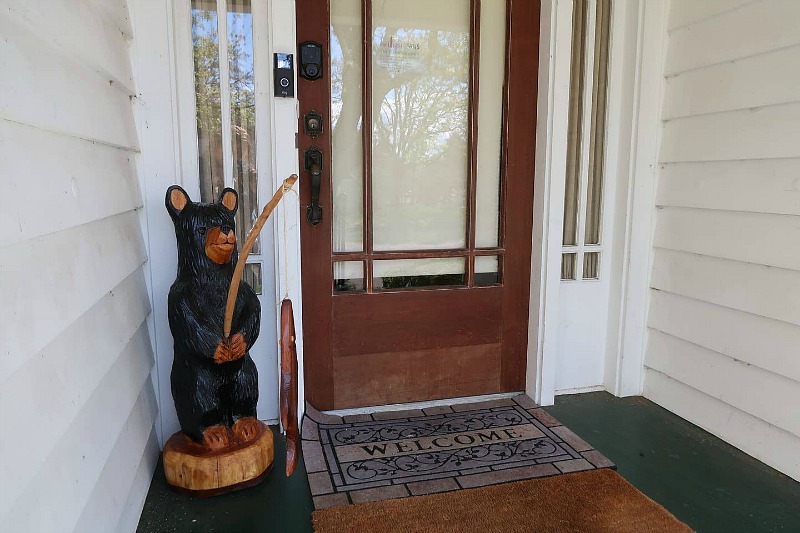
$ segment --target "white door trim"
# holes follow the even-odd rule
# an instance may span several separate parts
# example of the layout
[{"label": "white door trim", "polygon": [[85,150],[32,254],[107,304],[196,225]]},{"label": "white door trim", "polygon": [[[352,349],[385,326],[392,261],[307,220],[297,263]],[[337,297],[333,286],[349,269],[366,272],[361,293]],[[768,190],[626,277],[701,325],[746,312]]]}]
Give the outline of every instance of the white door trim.
[{"label": "white door trim", "polygon": [[526,393],[540,405],[551,405],[554,400],[558,333],[559,301],[564,195],[566,172],[571,43],[572,0],[544,0],[541,6],[540,31],[536,158],[535,167],[533,238],[531,270],[526,381]]},{"label": "white door trim", "polygon": [[[619,290],[609,309],[609,329],[616,327],[609,336],[606,367],[605,388],[617,396],[641,395],[643,391],[644,354],[647,340],[646,324],[649,307],[649,283],[652,264],[658,170],[658,153],[661,131],[661,108],[663,100],[668,2],[643,2],[627,0],[617,5],[614,22],[625,28],[614,45],[622,50],[612,81],[623,91],[625,86],[625,69],[632,69],[633,79],[629,109],[625,109],[626,97],[619,95],[615,128],[618,138],[617,161],[621,192],[626,195],[624,202],[619,204],[624,218],[617,218],[615,224],[622,233],[616,240],[620,249],[617,254],[622,260],[618,268]],[[610,86],[609,94],[615,94]]]}]

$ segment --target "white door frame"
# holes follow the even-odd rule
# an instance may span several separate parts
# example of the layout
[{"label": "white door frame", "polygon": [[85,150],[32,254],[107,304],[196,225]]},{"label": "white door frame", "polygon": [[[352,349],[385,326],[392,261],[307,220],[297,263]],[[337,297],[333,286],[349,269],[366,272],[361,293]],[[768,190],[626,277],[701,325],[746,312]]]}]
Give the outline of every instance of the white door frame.
[{"label": "white door frame", "polygon": [[[639,0],[615,0],[612,5],[609,63],[605,174],[607,182],[614,179],[616,212],[608,220],[614,225],[613,246],[607,253],[612,262],[604,389],[618,396],[641,394],[651,264],[659,134],[667,2],[646,2]],[[538,404],[547,405],[554,403],[559,314],[559,301],[566,161],[573,1],[569,0],[543,0],[540,33],[540,63],[533,235],[526,391]]]}]

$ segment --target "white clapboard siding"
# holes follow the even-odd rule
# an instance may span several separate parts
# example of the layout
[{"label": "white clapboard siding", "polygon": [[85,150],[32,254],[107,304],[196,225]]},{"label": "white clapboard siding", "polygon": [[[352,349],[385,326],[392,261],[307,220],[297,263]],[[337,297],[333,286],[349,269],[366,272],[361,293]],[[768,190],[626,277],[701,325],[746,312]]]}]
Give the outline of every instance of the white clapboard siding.
[{"label": "white clapboard siding", "polygon": [[158,456],[152,344],[148,327],[151,305],[143,266],[147,260],[142,232],[142,199],[138,183],[138,138],[131,97],[135,92],[129,50],[131,35],[127,0],[8,0],[0,11],[0,169],[5,190],[0,200],[0,368],[0,521],[3,531],[135,531]]},{"label": "white clapboard siding", "polygon": [[800,68],[791,68],[790,65],[800,65],[800,44],[791,47],[714,65],[707,68],[692,70],[679,75],[667,78],[662,116],[666,119],[724,111],[736,110],[797,101],[800,84]]},{"label": "white clapboard siding", "polygon": [[[800,327],[784,322],[659,290],[651,293],[650,310],[648,317],[648,327],[722,354],[726,354],[735,360],[741,361],[800,382]],[[768,342],[769,349],[764,348]]]},{"label": "white clapboard siding", "polygon": [[[5,380],[7,384],[2,391],[3,397],[0,403],[0,419],[27,435],[29,439],[11,439],[2,444],[2,452],[12,457],[25,456],[36,462],[44,461],[59,437],[64,434],[83,408],[96,387],[137,332],[141,333],[141,325],[151,311],[142,271],[138,270],[112,291],[108,293],[43,350]],[[33,473],[26,463],[10,462],[3,467],[3,478],[17,480],[17,484],[24,485]],[[41,415],[32,418],[27,411],[18,409],[19,404],[29,405]],[[42,389],[48,390],[48,394],[41,394]],[[80,368],[81,372],[74,372],[74,368]]]},{"label": "white clapboard siding", "polygon": [[[134,153],[98,143],[88,143],[83,140],[33,127],[0,120],[0,159],[3,163],[3,174],[13,193],[0,195],[0,212],[12,222],[0,224],[0,247],[65,229],[141,207],[142,202],[134,172]],[[19,202],[17,198],[30,198],[36,204],[34,209],[28,202]],[[43,146],[47,149],[48,157],[42,157]],[[31,179],[37,176],[47,176],[47,180]]]},{"label": "white clapboard siding", "polygon": [[[5,377],[25,359],[40,351],[101,298],[142,265],[146,258],[137,214],[131,211],[0,249],[0,261],[3,271],[0,287],[5,298],[15,304],[0,306],[0,323],[16,327],[4,327],[1,334],[3,345],[8,347],[9,357],[0,358],[0,376]],[[36,272],[34,284],[31,272]]]},{"label": "white clapboard siding", "polygon": [[[61,439],[54,443],[53,451],[36,472],[35,476],[27,486],[17,488],[19,496],[15,498],[8,515],[11,523],[20,525],[20,531],[50,531],[56,529],[58,524],[76,524],[82,511],[90,501],[90,497],[105,465],[111,460],[110,454],[138,401],[149,403],[154,397],[149,377],[154,362],[145,325],[141,333],[135,336],[100,383],[81,412]],[[64,491],[69,488],[69,498],[64,498]],[[150,427],[156,417],[153,412]]]},{"label": "white clapboard siding", "polygon": [[745,4],[753,2],[758,0],[672,0],[668,20],[668,29],[672,31],[680,27],[706,19],[732,10],[740,7]]},{"label": "white clapboard siding", "polygon": [[[790,243],[800,243],[800,216],[786,215],[667,207],[659,209],[654,243],[657,247],[789,269],[800,271],[800,253]],[[784,243],[790,245],[782,246],[775,243]]]},{"label": "white clapboard siding", "polygon": [[796,271],[669,250],[656,249],[654,254],[651,287],[727,307],[791,323],[800,326],[800,272]]},{"label": "white clapboard siding", "polygon": [[663,129],[660,161],[665,162],[732,160],[800,157],[800,102],[758,108],[750,110],[740,110],[674,119],[666,122]]},{"label": "white clapboard siding", "polygon": [[680,416],[725,440],[759,460],[800,481],[800,455],[798,451],[799,439],[794,435],[717,399],[654,370],[646,369],[645,374],[645,395],[654,402],[666,407]]},{"label": "white clapboard siding", "polygon": [[648,317],[648,340],[644,356],[646,396],[800,481],[800,240],[800,26],[800,2],[793,0],[738,2],[674,0],[670,3],[659,159],[659,170]]},{"label": "white clapboard siding", "polygon": [[782,409],[778,406],[795,404],[800,395],[800,382],[770,372],[734,359],[727,355],[718,353],[658,331],[651,331],[648,337],[648,350],[647,367],[653,369],[749,414],[781,428],[800,437],[800,409]]},{"label": "white clapboard siding", "polygon": [[33,33],[0,12],[0,32],[6,39],[0,39],[0,65],[4,73],[13,72],[13,75],[0,76],[0,117],[53,131],[66,133],[77,137],[135,150],[137,145],[130,95],[114,87],[107,79],[80,62],[54,53],[52,47]]},{"label": "white clapboard siding", "polygon": [[669,46],[666,59],[665,72],[667,76],[688,70],[758,54],[800,43],[800,2],[793,0],[765,0],[757,2],[753,2],[702,20],[671,32],[669,36]]},{"label": "white clapboard siding", "polygon": [[87,4],[90,8],[92,12],[101,16],[112,23],[114,27],[120,31],[126,39],[130,39],[134,37],[130,14],[128,8],[128,0],[87,0]]},{"label": "white clapboard siding", "polygon": [[[142,389],[141,394],[121,431],[90,497],[80,516],[75,531],[116,531],[118,522],[123,510],[117,503],[125,501],[143,461],[149,463],[148,468],[151,475],[155,465],[154,459],[158,456],[158,451],[153,423],[157,414],[157,404],[152,383]],[[126,483],[118,483],[120,479],[129,481]]]},{"label": "white clapboard siding", "polygon": [[657,201],[657,206],[688,207],[734,211],[780,214],[800,215],[800,158],[786,159],[762,159],[738,161],[717,161],[661,164]]},{"label": "white clapboard siding", "polygon": [[[19,24],[27,27],[50,46],[53,54],[63,54],[83,63],[86,67],[95,71],[119,85],[130,95],[135,93],[127,44],[124,36],[116,24],[110,24],[102,17],[103,11],[98,11],[95,6],[82,0],[64,1],[40,0],[5,0],[3,11]],[[120,10],[125,9],[125,3],[118,0],[101,0],[108,5],[109,14],[114,7],[115,17],[120,18],[124,16]]]},{"label": "white clapboard siding", "polygon": [[130,489],[127,495],[127,500],[119,499],[112,503],[119,508],[121,502],[125,502],[121,506],[121,513],[116,526],[110,530],[117,531],[133,530],[139,522],[142,506],[147,494],[160,453],[160,449],[156,430],[154,426],[137,470],[130,484]]}]

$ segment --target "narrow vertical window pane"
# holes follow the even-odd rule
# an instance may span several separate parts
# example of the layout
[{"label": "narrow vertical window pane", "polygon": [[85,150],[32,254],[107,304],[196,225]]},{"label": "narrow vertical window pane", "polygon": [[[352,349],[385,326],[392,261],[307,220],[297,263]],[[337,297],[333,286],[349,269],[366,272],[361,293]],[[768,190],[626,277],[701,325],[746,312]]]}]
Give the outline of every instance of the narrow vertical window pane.
[{"label": "narrow vertical window pane", "polygon": [[362,45],[361,0],[331,0],[331,28],[330,56],[331,88],[331,117],[333,204],[333,252],[363,251],[363,177],[362,154]]},{"label": "narrow vertical window pane", "polygon": [[220,93],[220,72],[217,9],[216,2],[212,0],[192,0],[191,5],[192,41],[193,51],[197,133],[198,141],[199,177],[202,202],[216,202],[224,186],[223,154],[222,145],[222,123]]},{"label": "narrow vertical window pane", "polygon": [[563,245],[577,245],[578,210],[580,189],[580,169],[583,105],[584,84],[585,76],[585,42],[586,38],[587,0],[575,0],[573,6],[573,29],[571,60],[571,71],[568,122],[567,159],[564,210]]},{"label": "narrow vertical window pane", "polygon": [[263,291],[262,286],[262,280],[261,263],[246,263],[243,273],[243,279],[254,291],[257,295],[261,295]]},{"label": "narrow vertical window pane", "polygon": [[[229,83],[231,115],[231,136],[233,160],[233,183],[238,195],[239,206],[236,215],[237,233],[243,237],[248,234],[259,213],[257,192],[258,186],[256,162],[255,105],[255,93],[253,51],[253,30],[251,6],[250,0],[228,0],[227,14]],[[260,253],[260,242],[256,240],[252,251],[256,254]]]},{"label": "narrow vertical window pane", "polygon": [[482,0],[480,11],[480,45],[478,113],[476,196],[476,216],[475,241],[476,247],[496,247],[499,243],[502,132],[503,120],[503,94],[505,67],[506,0]]},{"label": "narrow vertical window pane", "polygon": [[565,253],[562,254],[561,277],[562,280],[576,280],[576,253]]},{"label": "narrow vertical window pane", "polygon": [[467,134],[470,34],[470,2],[466,0],[405,0],[373,2],[372,65],[372,164],[373,240],[375,250],[463,248],[466,244],[466,202],[468,161]]},{"label": "narrow vertical window pane", "polygon": [[583,279],[599,279],[599,262],[600,252],[587,252],[584,254],[583,271]]},{"label": "narrow vertical window pane", "polygon": [[608,56],[611,0],[597,0],[596,27],[594,50],[594,70],[592,94],[592,105],[588,175],[585,234],[584,244],[600,244],[602,197],[604,174],[605,131]]}]

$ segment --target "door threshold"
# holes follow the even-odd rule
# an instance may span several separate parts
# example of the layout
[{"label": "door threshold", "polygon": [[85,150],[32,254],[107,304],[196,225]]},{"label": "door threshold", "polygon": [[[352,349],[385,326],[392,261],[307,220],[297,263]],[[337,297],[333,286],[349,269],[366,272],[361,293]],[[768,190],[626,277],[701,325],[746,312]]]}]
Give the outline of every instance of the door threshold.
[{"label": "door threshold", "polygon": [[460,404],[511,398],[524,393],[522,390],[516,392],[500,393],[484,395],[471,396],[427,401],[392,404],[334,410],[324,411],[322,413],[339,416],[346,416],[360,414],[369,414],[377,412],[382,412],[406,410],[419,409]]},{"label": "door threshold", "polygon": [[595,386],[591,386],[570,388],[556,390],[555,393],[556,396],[560,395],[575,394],[593,392],[604,391],[605,387],[602,385]]}]

